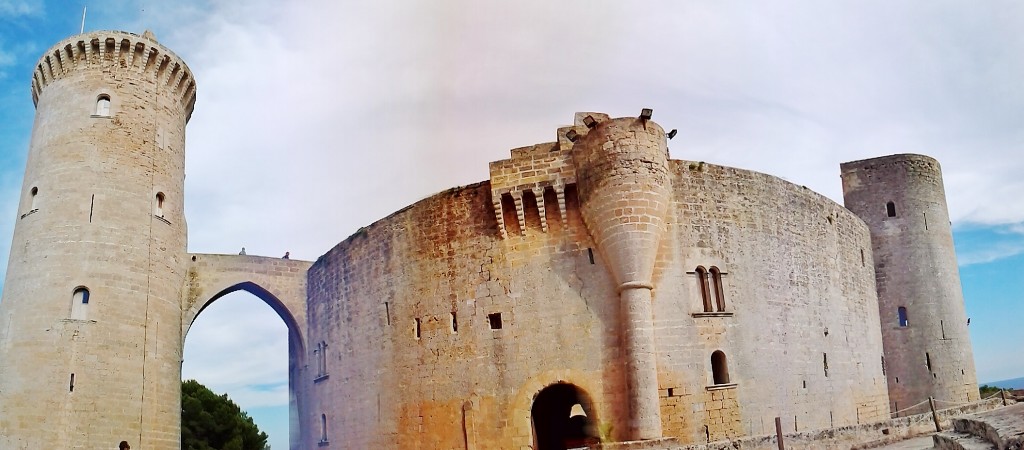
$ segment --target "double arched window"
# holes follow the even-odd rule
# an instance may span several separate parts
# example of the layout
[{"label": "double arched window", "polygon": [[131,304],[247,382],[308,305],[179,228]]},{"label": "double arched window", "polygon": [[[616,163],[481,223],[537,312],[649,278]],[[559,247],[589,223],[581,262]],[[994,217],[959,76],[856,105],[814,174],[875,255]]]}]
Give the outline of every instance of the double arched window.
[{"label": "double arched window", "polygon": [[711,266],[708,270],[702,266],[698,266],[695,271],[701,295],[704,312],[725,312],[724,288],[722,281],[722,272],[715,266]]}]

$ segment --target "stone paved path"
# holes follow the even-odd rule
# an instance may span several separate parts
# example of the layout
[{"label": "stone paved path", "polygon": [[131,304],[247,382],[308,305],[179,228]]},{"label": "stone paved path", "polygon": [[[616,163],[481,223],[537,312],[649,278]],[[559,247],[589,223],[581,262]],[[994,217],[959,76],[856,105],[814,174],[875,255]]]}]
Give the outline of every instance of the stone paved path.
[{"label": "stone paved path", "polygon": [[930,433],[929,435],[921,436],[875,448],[874,450],[924,450],[933,448],[933,443],[932,436]]}]

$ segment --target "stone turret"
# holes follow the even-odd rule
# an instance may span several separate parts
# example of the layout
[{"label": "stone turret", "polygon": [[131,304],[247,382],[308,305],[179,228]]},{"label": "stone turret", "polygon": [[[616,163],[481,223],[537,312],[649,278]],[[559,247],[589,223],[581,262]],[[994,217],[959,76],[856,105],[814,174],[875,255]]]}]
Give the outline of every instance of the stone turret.
[{"label": "stone turret", "polygon": [[114,448],[124,439],[134,448],[173,449],[180,448],[181,299],[186,267],[186,229],[183,208],[185,126],[194,108],[196,85],[185,63],[151,37],[116,31],[98,31],[68,38],[46,51],[35,68],[31,85],[36,114],[0,313],[0,448]]},{"label": "stone turret", "polygon": [[644,118],[620,118],[607,120],[586,114],[576,128],[579,136],[573,147],[582,216],[599,252],[613,276],[619,293],[621,326],[627,361],[627,380],[630,415],[630,437],[634,439],[660,438],[662,433],[658,394],[657,364],[652,315],[652,278],[658,250],[666,230],[665,219],[670,199],[670,184],[665,133],[660,126]]},{"label": "stone turret", "polygon": [[904,409],[932,397],[949,402],[966,402],[978,399],[977,383],[958,268],[955,255],[940,166],[936,160],[926,156],[902,154],[841,164],[845,206],[866,222],[871,232],[890,406],[893,411]]}]

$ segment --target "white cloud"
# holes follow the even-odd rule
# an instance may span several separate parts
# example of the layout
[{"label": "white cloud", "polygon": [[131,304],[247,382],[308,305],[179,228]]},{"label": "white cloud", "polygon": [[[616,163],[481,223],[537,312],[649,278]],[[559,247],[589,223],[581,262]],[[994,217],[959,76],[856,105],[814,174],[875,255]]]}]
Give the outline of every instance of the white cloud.
[{"label": "white cloud", "polygon": [[958,263],[960,267],[976,264],[984,264],[1019,255],[1024,253],[1024,243],[1010,243],[992,247],[973,249],[958,253]]}]

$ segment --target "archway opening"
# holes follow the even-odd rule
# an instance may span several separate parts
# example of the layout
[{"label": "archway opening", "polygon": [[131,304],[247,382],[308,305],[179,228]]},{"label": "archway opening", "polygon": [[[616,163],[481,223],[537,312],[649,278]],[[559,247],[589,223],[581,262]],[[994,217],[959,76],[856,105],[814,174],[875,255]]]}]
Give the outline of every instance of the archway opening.
[{"label": "archway opening", "polygon": [[572,384],[560,382],[546,387],[537,394],[531,409],[536,450],[564,450],[599,443],[596,414],[589,396],[583,390]]},{"label": "archway opening", "polygon": [[288,314],[277,311],[281,306],[279,301],[266,291],[253,283],[244,283],[224,290],[213,297],[201,310],[187,332],[183,353],[182,380],[195,379],[218,394],[225,394],[253,419],[261,431],[268,433],[270,448],[290,448],[290,434],[299,430],[292,430],[293,397],[289,383],[290,351],[295,352],[291,328],[295,323]]}]

